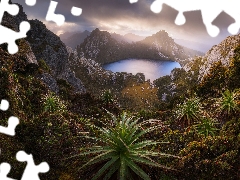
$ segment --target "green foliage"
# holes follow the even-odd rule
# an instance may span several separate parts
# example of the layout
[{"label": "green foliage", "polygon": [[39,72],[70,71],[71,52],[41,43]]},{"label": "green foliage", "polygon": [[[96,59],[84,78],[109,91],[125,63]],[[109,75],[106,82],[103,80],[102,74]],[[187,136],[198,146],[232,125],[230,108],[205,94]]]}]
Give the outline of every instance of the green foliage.
[{"label": "green foliage", "polygon": [[228,75],[227,71],[228,69],[225,65],[224,67],[221,61],[217,61],[219,62],[214,63],[211,67],[208,74],[204,76],[198,88],[198,95],[202,97],[218,97],[220,96],[223,89],[227,87],[228,81]]},{"label": "green foliage", "polygon": [[224,91],[224,93],[222,93],[222,97],[220,98],[219,99],[217,103],[220,105],[219,109],[223,114],[226,113],[228,115],[232,114],[230,113],[235,113],[239,111],[239,104],[237,100],[237,99],[239,95],[239,90],[236,90],[231,92],[231,91],[227,89],[227,90]]},{"label": "green foliage", "polygon": [[[238,179],[240,171],[239,161],[240,155],[239,151],[240,145],[240,140],[239,135],[237,136],[230,134],[226,135],[214,136],[208,136],[199,140],[190,142],[181,152],[182,158],[177,166],[181,169],[182,174],[180,179],[189,178],[194,180],[197,176],[199,180],[200,179]],[[224,133],[225,135],[224,130],[220,132],[220,134]]]},{"label": "green foliage", "polygon": [[105,103],[108,105],[114,102],[113,96],[111,92],[111,90],[106,90],[102,95],[102,99],[104,102]]},{"label": "green foliage", "polygon": [[58,97],[52,93],[48,94],[43,97],[43,111],[45,112],[49,112],[64,111],[66,110],[66,106],[64,104],[59,98],[60,97]]},{"label": "green foliage", "polygon": [[196,125],[197,132],[200,134],[204,135],[205,137],[210,135],[215,136],[216,131],[218,130],[215,126],[215,124],[212,119],[206,118],[202,118],[200,123]]},{"label": "green foliage", "polygon": [[39,59],[41,60],[38,60],[39,69],[40,73],[44,72],[47,73],[51,73],[51,69],[50,68],[47,64],[43,59]]},{"label": "green foliage", "polygon": [[158,142],[150,140],[144,140],[140,138],[145,134],[151,132],[155,130],[160,127],[158,125],[144,129],[143,130],[143,125],[150,122],[146,121],[138,124],[138,120],[133,120],[133,117],[128,118],[124,112],[119,120],[112,114],[112,124],[108,125],[110,128],[100,127],[96,127],[100,134],[98,137],[90,137],[98,141],[99,145],[88,148],[82,153],[77,156],[79,156],[95,154],[95,156],[85,164],[80,168],[82,168],[103,162],[105,164],[97,170],[99,171],[94,175],[92,179],[109,179],[113,176],[117,174],[118,179],[132,179],[132,176],[135,174],[145,180],[150,179],[149,175],[138,165],[139,163],[148,166],[159,167],[165,169],[171,169],[163,165],[159,164],[150,157],[153,156],[173,156],[164,153],[156,152],[146,149],[149,145],[150,146],[158,144]]},{"label": "green foliage", "polygon": [[193,125],[196,120],[200,120],[199,119],[201,112],[202,107],[200,101],[201,100],[197,97],[192,98],[188,99],[183,103],[178,105],[176,110],[175,112],[177,119],[182,127],[187,127]]}]

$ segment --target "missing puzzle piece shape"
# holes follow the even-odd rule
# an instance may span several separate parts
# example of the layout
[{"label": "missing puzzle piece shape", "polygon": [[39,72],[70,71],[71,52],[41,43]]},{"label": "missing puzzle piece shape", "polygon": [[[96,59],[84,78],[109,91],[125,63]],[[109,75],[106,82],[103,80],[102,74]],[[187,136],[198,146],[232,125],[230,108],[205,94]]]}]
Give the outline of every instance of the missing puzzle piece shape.
[{"label": "missing puzzle piece shape", "polygon": [[71,10],[71,14],[75,16],[80,16],[82,13],[82,9],[77,7],[75,7],[73,6]]},{"label": "missing puzzle piece shape", "polygon": [[10,14],[14,16],[18,14],[19,12],[19,7],[15,4],[9,4],[9,0],[1,0],[0,5],[0,24],[2,21],[2,17],[3,19],[4,12],[8,12]]},{"label": "missing puzzle piece shape", "polygon": [[21,22],[19,29],[20,29],[20,32],[16,32],[12,30],[1,25],[0,26],[0,44],[7,43],[8,43],[8,51],[10,54],[14,54],[18,52],[18,47],[15,41],[18,39],[24,38],[28,36],[26,34],[30,29],[30,24],[28,22],[24,21],[25,22]]},{"label": "missing puzzle piece shape", "polygon": [[19,119],[17,117],[11,116],[8,120],[8,127],[6,127],[0,126],[0,133],[6,134],[7,135],[14,136],[15,134],[15,129],[16,127],[19,123]]},{"label": "missing puzzle piece shape", "polygon": [[0,166],[0,180],[16,180],[8,177],[7,176],[9,173],[11,168],[10,164],[6,163],[1,163]]},{"label": "missing puzzle piece shape", "polygon": [[1,100],[0,106],[0,110],[5,111],[7,111],[9,107],[9,102],[8,101],[3,99],[4,100]]},{"label": "missing puzzle piece shape", "polygon": [[130,0],[128,1],[132,4],[138,2],[138,0]]},{"label": "missing puzzle piece shape", "polygon": [[[219,34],[220,30],[217,26],[212,25],[212,23],[217,16],[223,11],[224,11],[233,18],[234,18],[236,22],[228,27],[228,29],[229,33],[233,34],[237,34],[239,32],[240,24],[240,14],[239,7],[240,3],[239,0],[213,0],[209,1],[191,0],[155,0],[151,5],[150,9],[155,13],[160,13],[162,9],[162,5],[165,4],[179,11],[179,12],[176,18],[175,23],[178,25],[183,25],[186,21],[185,17],[183,14],[184,12],[191,11],[201,10],[203,22],[209,35],[213,37],[215,37]],[[135,0],[129,0],[131,1],[129,2],[133,1]]]},{"label": "missing puzzle piece shape", "polygon": [[27,165],[23,174],[21,180],[40,180],[39,176],[37,175],[40,173],[45,173],[49,171],[49,165],[45,162],[40,163],[39,165],[35,165],[32,154],[28,154],[23,151],[19,151],[16,155],[16,159],[20,162],[27,162]]},{"label": "missing puzzle piece shape", "polygon": [[34,6],[36,4],[36,0],[25,0],[26,4],[29,6]]},{"label": "missing puzzle piece shape", "polygon": [[55,14],[55,10],[57,6],[58,2],[54,1],[51,1],[49,7],[46,17],[46,20],[49,21],[53,21],[59,26],[63,25],[65,21],[65,17],[63,15],[59,14]]},{"label": "missing puzzle piece shape", "polygon": [[[18,51],[18,47],[15,42],[18,39],[24,38],[26,37],[26,33],[30,30],[30,24],[27,22],[22,22],[19,28],[20,32],[16,32],[0,24],[0,40],[0,44],[7,43],[8,43],[8,52],[11,54],[17,53]],[[14,16],[18,14],[19,12],[19,8],[17,5],[13,4],[9,4],[9,0],[1,0],[0,5],[0,23],[2,22],[2,19],[5,12],[7,12],[12,15]]]}]

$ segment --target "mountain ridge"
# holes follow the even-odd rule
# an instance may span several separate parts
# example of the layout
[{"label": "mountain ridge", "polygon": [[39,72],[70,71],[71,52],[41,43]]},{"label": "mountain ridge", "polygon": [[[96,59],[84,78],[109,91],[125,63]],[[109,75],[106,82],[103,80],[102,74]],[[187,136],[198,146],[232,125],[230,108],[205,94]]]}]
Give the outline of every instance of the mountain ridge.
[{"label": "mountain ridge", "polygon": [[202,53],[182,46],[175,43],[173,39],[170,37],[166,31],[162,30],[155,34],[144,39],[140,41],[130,43],[122,41],[120,42],[113,38],[109,32],[105,31],[100,31],[97,27],[84,41],[83,43],[77,46],[77,51],[80,56],[87,58],[93,59],[102,64],[113,62],[124,59],[134,58],[143,59],[166,60],[170,60],[180,62],[178,63],[183,64],[185,59],[187,59],[196,55],[202,55]]}]

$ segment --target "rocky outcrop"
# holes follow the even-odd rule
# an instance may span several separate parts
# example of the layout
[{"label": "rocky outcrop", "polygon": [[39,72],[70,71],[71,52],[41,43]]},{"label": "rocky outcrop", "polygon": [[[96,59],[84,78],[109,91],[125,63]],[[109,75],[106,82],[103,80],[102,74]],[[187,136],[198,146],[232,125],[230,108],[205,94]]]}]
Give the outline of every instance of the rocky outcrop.
[{"label": "rocky outcrop", "polygon": [[[17,56],[23,60],[25,65],[25,70],[28,70],[29,68],[34,69],[38,67],[38,63],[36,58],[33,52],[32,51],[31,46],[28,41],[26,41],[25,39],[16,40],[19,47],[21,47],[16,55]],[[7,13],[4,14],[2,21],[2,25],[11,29],[17,32],[18,30],[19,32],[19,26],[22,21],[28,21],[27,16],[23,11],[23,8],[20,4],[19,7],[19,12],[16,16],[12,16]],[[4,48],[2,49],[7,49],[8,44],[4,44],[0,46]],[[11,1],[8,2],[11,4]]]},{"label": "rocky outcrop", "polygon": [[234,54],[234,50],[239,46],[240,46],[240,34],[237,35],[229,36],[219,44],[212,47],[206,54],[202,59],[202,65],[200,65],[199,72],[199,79],[202,79],[209,71],[211,66],[216,62],[221,61],[222,65],[227,66],[229,66],[232,58],[233,58]]},{"label": "rocky outcrop", "polygon": [[[85,89],[80,79],[76,78],[74,72],[71,71],[69,65],[68,58],[69,56],[65,44],[61,41],[59,37],[47,29],[46,27],[41,21],[37,20],[32,20],[30,21],[29,21],[31,25],[31,29],[28,33],[27,41],[29,42],[35,55],[38,60],[44,60],[50,68],[51,70],[51,74],[52,78],[57,79],[63,79],[65,80],[74,87],[77,92],[85,92]],[[43,81],[48,82],[49,77]]]},{"label": "rocky outcrop", "polygon": [[[28,21],[27,17],[23,10],[22,6],[18,4],[20,9],[17,16],[12,16],[6,13],[4,15],[2,25],[3,25],[15,31],[19,31],[19,24],[23,21],[27,21],[30,23],[31,27],[30,31],[27,34],[27,38],[18,40],[16,41],[19,47],[20,47],[18,53],[14,56],[18,56],[21,61],[24,61],[24,67],[21,67],[21,70],[24,71],[31,69],[31,71],[38,67],[38,60],[44,60],[51,70],[51,73],[45,73],[40,75],[39,78],[53,91],[57,93],[58,91],[57,83],[57,79],[64,79],[75,88],[75,92],[85,92],[85,89],[80,79],[76,78],[74,73],[70,69],[68,59],[68,53],[65,44],[61,41],[59,37],[47,29],[45,25],[41,21],[37,20],[32,20]],[[7,49],[7,44],[0,45],[3,49]]]},{"label": "rocky outcrop", "polygon": [[239,45],[240,47],[240,34],[237,35],[235,35],[227,37],[227,38],[217,45],[213,46],[204,56],[189,59],[187,64],[183,67],[186,71],[191,71],[193,75],[194,74],[198,75],[198,78],[199,82],[202,81],[203,77],[208,74],[210,69],[214,63],[221,61],[222,65],[227,67],[230,65],[231,61],[234,56],[234,51]]}]

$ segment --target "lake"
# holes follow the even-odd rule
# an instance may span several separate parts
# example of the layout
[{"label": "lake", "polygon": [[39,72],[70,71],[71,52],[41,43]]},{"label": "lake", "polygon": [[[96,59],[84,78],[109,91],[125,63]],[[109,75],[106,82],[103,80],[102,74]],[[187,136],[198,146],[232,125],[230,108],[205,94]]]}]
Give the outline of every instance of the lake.
[{"label": "lake", "polygon": [[125,72],[135,74],[140,73],[144,73],[146,80],[149,79],[150,79],[151,82],[160,77],[167,75],[169,75],[174,68],[179,68],[181,67],[179,63],[171,61],[148,60],[145,59],[128,59],[124,60],[120,60],[116,62],[110,63],[103,66],[104,69],[109,70],[113,72]]}]

